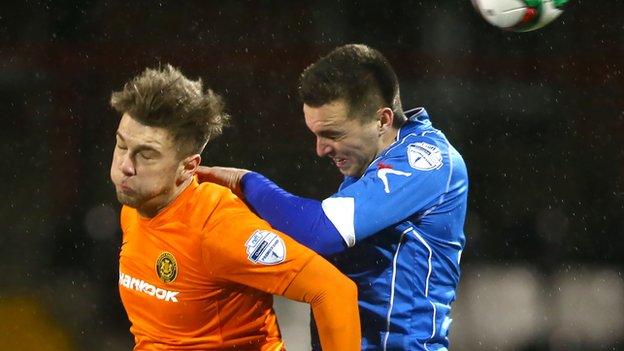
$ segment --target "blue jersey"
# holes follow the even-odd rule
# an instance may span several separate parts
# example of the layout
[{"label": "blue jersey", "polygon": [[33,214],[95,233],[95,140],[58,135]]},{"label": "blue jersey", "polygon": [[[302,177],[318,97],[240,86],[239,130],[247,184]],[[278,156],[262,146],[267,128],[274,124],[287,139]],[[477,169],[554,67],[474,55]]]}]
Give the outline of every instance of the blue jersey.
[{"label": "blue jersey", "polygon": [[433,127],[425,110],[420,108],[406,112],[408,120],[398,133],[396,141],[380,154],[359,178],[346,177],[337,193],[322,201],[301,198],[288,193],[257,173],[250,173],[243,177],[241,184],[247,201],[257,212],[277,229],[287,233],[300,242],[322,254],[331,255],[334,263],[358,285],[363,350],[447,350],[451,308],[460,274],[459,263],[465,240],[463,228],[466,213],[468,182],[466,166],[461,156],[450,144],[443,133]]},{"label": "blue jersey", "polygon": [[334,263],[358,285],[363,336],[362,350],[445,350],[448,346],[449,314],[460,275],[459,263],[465,240],[463,229],[467,205],[468,178],[465,164],[461,156],[450,144],[442,132],[433,128],[425,110],[421,108],[406,112],[409,120],[400,130],[396,141],[375,160],[360,178],[346,177],[338,192],[322,202],[323,210],[351,248],[333,258]]}]

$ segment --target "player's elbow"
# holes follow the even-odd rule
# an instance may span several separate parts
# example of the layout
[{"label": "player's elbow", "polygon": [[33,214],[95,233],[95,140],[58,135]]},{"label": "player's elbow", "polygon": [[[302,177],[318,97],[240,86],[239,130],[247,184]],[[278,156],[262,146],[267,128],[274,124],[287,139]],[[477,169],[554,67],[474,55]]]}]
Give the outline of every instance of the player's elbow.
[{"label": "player's elbow", "polygon": [[310,247],[314,251],[324,256],[332,256],[348,249],[348,245],[335,227],[331,226],[331,227],[328,226],[318,231],[324,234],[323,235],[316,236],[314,241]]},{"label": "player's elbow", "polygon": [[350,279],[345,276],[342,280],[341,285],[339,289],[346,300],[350,301],[354,301],[356,306],[357,306],[358,296],[358,292],[356,284]]},{"label": "player's elbow", "polygon": [[334,278],[333,284],[327,286],[323,294],[323,300],[313,304],[313,310],[323,348],[329,350],[340,350],[351,351],[360,350],[361,332],[357,297],[358,295],[356,284],[344,275],[339,278]]},{"label": "player's elbow", "polygon": [[328,281],[332,283],[325,285],[325,289],[319,294],[315,298],[311,303],[314,304],[329,303],[333,305],[335,304],[347,306],[350,305],[357,306],[358,293],[356,284],[349,278],[341,274],[331,278],[328,277]]},{"label": "player's elbow", "polygon": [[359,316],[358,303],[358,290],[356,285],[352,280],[345,276],[342,276],[338,279],[334,279],[334,284],[329,285],[326,291],[326,299],[332,300],[330,304],[336,306],[343,306],[343,313],[355,316]]},{"label": "player's elbow", "polygon": [[328,263],[322,274],[325,284],[322,285],[320,294],[317,297],[316,303],[321,304],[335,306],[345,306],[345,312],[357,314],[358,298],[358,290],[356,284],[348,277],[333,266]]},{"label": "player's elbow", "polygon": [[297,276],[286,290],[284,295],[295,300],[308,302],[311,306],[318,329],[323,350],[334,350],[349,351],[360,350],[361,332],[358,305],[358,294],[356,284],[320,256],[315,256]]},{"label": "player's elbow", "polygon": [[356,285],[353,281],[348,278],[346,278],[341,289],[345,303],[351,304],[351,308],[354,314],[355,315],[359,316],[358,301],[358,290]]}]

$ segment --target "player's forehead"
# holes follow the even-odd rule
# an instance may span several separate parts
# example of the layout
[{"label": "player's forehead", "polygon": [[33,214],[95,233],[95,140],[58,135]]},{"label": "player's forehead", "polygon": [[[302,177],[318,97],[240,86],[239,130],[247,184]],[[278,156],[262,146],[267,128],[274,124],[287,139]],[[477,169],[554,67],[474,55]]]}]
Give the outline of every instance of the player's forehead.
[{"label": "player's forehead", "polygon": [[121,118],[118,129],[116,133],[118,139],[129,145],[137,145],[148,146],[158,150],[162,150],[173,146],[173,138],[170,132],[165,128],[149,126],[141,123],[126,113]]},{"label": "player's forehead", "polygon": [[319,106],[310,106],[305,103],[303,108],[306,124],[312,131],[344,129],[350,121],[348,114],[348,106],[343,100],[338,100]]}]

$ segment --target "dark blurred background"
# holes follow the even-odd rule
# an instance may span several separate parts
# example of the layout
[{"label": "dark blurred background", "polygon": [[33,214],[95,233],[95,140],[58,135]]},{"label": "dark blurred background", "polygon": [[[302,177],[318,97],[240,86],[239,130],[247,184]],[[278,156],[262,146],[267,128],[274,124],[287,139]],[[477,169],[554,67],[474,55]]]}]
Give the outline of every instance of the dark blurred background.
[{"label": "dark blurred background", "polygon": [[[305,67],[341,43],[365,43],[382,51],[394,66],[400,80],[404,107],[426,106],[435,125],[444,131],[467,161],[471,180],[469,213],[466,225],[467,246],[462,259],[464,274],[453,316],[452,341],[455,350],[616,350],[624,348],[623,211],[624,49],[624,1],[572,0],[561,17],[541,30],[525,33],[504,32],[487,24],[466,0],[396,1],[134,1],[4,1],[0,6],[0,98],[2,150],[0,196],[5,199],[0,216],[0,350],[130,350],[132,341],[117,291],[119,243],[118,206],[108,175],[118,117],[108,105],[110,93],[145,68],[171,63],[193,79],[199,78],[225,97],[234,124],[203,153],[204,164],[251,168],[264,173],[291,192],[320,199],[333,193],[341,179],[330,162],[315,158],[313,138],[305,126],[297,91],[298,76]],[[293,339],[290,350],[305,349],[307,341]]]}]

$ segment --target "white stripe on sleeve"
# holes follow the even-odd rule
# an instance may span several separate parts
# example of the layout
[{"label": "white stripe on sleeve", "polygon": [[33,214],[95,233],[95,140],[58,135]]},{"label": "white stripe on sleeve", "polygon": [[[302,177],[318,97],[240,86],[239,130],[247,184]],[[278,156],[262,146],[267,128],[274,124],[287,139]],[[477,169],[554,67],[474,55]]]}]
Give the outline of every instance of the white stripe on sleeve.
[{"label": "white stripe on sleeve", "polygon": [[354,246],[356,242],[354,224],[354,199],[350,197],[331,197],[333,198],[328,198],[322,201],[322,207],[325,214],[334,225],[345,241],[348,247]]}]

